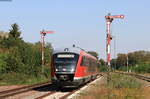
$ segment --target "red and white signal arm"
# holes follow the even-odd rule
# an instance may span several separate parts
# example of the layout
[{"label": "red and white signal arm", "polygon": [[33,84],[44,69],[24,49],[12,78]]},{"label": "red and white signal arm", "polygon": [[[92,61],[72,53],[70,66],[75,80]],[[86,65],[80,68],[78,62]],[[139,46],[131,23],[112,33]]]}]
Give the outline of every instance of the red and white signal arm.
[{"label": "red and white signal arm", "polygon": [[50,34],[54,33],[54,31],[42,31],[39,33],[44,34],[49,33]]},{"label": "red and white signal arm", "polygon": [[109,16],[112,18],[119,18],[123,19],[124,17],[124,15],[115,15],[113,16]]},{"label": "red and white signal arm", "polygon": [[125,16],[124,15],[120,15],[120,18],[123,19],[124,19]]},{"label": "red and white signal arm", "polygon": [[112,16],[105,16],[105,18],[119,18],[124,19],[125,16],[123,15],[114,15]]}]

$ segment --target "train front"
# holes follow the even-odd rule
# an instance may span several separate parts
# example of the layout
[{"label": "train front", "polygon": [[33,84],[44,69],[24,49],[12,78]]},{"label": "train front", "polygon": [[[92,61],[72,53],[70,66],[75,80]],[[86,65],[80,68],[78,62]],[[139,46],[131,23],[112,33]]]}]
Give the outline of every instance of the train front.
[{"label": "train front", "polygon": [[60,87],[77,87],[79,85],[77,80],[76,82],[74,79],[74,77],[76,69],[79,56],[77,53],[65,52],[59,52],[54,54],[53,53],[52,66],[52,81],[53,83],[58,85]]}]

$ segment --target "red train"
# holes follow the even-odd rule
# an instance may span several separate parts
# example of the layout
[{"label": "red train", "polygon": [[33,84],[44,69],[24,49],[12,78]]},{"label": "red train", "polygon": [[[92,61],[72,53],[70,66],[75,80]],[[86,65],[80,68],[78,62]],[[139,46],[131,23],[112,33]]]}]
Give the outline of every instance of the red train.
[{"label": "red train", "polygon": [[98,74],[98,60],[93,56],[87,53],[83,50],[79,48],[74,47],[72,48],[67,48],[60,50],[55,50],[52,55],[52,62],[51,69],[52,83],[56,84],[60,87],[78,87],[78,86],[87,82],[91,80],[96,78]]}]

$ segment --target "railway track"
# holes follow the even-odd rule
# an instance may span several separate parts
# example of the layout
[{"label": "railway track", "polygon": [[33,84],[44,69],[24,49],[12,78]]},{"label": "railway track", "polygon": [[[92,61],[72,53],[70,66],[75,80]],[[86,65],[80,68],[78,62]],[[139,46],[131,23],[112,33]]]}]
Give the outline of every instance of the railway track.
[{"label": "railway track", "polygon": [[26,92],[33,89],[44,87],[50,85],[50,82],[45,82],[43,83],[37,84],[26,86],[19,88],[9,90],[3,91],[0,92],[0,98],[4,98],[18,94]]},{"label": "railway track", "polygon": [[133,76],[139,79],[150,82],[150,77],[145,76],[140,74],[133,73],[121,72],[114,72],[116,73],[128,75]]},{"label": "railway track", "polygon": [[[78,91],[92,82],[96,80],[100,77],[104,75],[102,75],[100,74],[97,79],[94,80],[85,84],[86,85],[82,85],[81,87],[74,89],[65,89],[61,90],[59,89],[54,85],[50,84],[50,82],[47,82],[33,85],[27,86],[26,86],[19,88],[9,90],[3,91],[0,92],[0,99],[6,99],[4,98],[8,99],[6,98],[10,99],[17,96],[21,94],[22,94],[26,95],[24,96],[28,98],[29,97],[29,98],[33,96],[30,96],[31,94],[29,94],[28,93],[33,90],[35,90],[41,93],[43,93],[37,96],[33,94],[32,95],[35,96],[34,98],[37,99],[51,99],[52,96],[52,99],[54,99],[56,96],[56,99],[66,99],[66,98],[74,93],[76,93]],[[36,92],[35,94],[37,94]],[[57,98],[58,97],[60,98]]]},{"label": "railway track", "polygon": [[63,90],[59,91],[50,92],[46,94],[45,94],[42,96],[35,98],[38,99],[65,99],[69,96],[73,94],[85,86],[81,86],[80,88],[76,89],[71,89],[67,90],[69,89],[65,89],[62,91]]},{"label": "railway track", "polygon": [[42,96],[35,98],[38,99],[65,99],[72,95],[80,90],[81,90],[85,89],[88,85],[89,84],[94,81],[95,81],[99,78],[103,76],[104,75],[99,75],[99,77],[96,77],[98,78],[94,80],[85,84],[86,85],[83,85],[76,89],[71,89],[67,90],[69,89],[65,89],[62,91],[63,90],[59,91],[50,92]]}]

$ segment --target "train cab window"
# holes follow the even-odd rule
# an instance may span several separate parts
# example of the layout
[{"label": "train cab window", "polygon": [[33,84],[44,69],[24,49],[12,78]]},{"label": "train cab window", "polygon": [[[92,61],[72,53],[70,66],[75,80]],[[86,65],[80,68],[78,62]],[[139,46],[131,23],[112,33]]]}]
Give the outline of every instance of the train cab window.
[{"label": "train cab window", "polygon": [[61,53],[59,54],[55,54],[54,57],[54,64],[56,67],[55,68],[59,71],[63,71],[63,68],[65,72],[66,71],[75,70],[77,63],[79,55],[70,53]]}]

